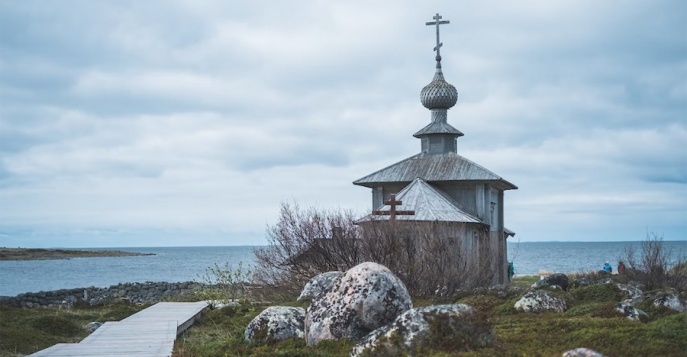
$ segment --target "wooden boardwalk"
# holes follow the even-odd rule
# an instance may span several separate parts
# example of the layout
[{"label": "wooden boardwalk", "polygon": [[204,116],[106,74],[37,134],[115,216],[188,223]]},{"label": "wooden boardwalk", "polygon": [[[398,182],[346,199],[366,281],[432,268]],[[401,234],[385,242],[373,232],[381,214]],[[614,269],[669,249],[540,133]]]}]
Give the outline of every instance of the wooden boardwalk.
[{"label": "wooden boardwalk", "polygon": [[160,302],[123,320],[115,322],[107,322],[79,343],[68,343],[58,344],[33,354],[29,356],[96,356],[100,357],[109,356],[155,357],[160,356],[171,356],[176,336],[191,326],[200,315],[209,305],[205,302]]}]

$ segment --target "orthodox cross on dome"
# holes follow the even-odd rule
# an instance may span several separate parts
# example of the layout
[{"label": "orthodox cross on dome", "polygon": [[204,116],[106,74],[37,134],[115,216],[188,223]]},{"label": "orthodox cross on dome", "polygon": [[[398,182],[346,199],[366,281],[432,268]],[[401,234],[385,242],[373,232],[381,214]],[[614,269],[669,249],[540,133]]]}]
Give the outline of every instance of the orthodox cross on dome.
[{"label": "orthodox cross on dome", "polygon": [[395,221],[395,215],[415,215],[415,211],[410,211],[396,210],[396,206],[400,206],[402,203],[402,201],[396,199],[396,195],[392,194],[389,200],[383,203],[390,206],[390,210],[386,210],[374,211],[371,213],[374,215],[389,215],[389,221]]},{"label": "orthodox cross on dome", "polygon": [[448,24],[451,22],[447,20],[441,21],[439,21],[443,18],[438,13],[432,18],[436,21],[430,22],[426,22],[426,25],[436,25],[436,41],[437,45],[433,48],[437,53],[436,58],[437,62],[437,66],[440,66],[441,57],[440,54],[440,49],[443,45],[444,44],[440,42],[440,33],[439,26],[442,24]]}]

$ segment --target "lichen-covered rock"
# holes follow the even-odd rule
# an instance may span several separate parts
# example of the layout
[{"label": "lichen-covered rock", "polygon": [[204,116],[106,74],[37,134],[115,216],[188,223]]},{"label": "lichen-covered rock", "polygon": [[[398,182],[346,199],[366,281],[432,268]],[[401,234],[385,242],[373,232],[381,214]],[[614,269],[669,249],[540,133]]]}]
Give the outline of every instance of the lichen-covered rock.
[{"label": "lichen-covered rock", "polygon": [[526,312],[534,312],[534,313],[551,311],[558,312],[563,312],[568,308],[564,300],[547,291],[541,290],[530,290],[520,299],[514,305],[515,309]]},{"label": "lichen-covered rock", "polygon": [[273,306],[267,308],[252,320],[247,326],[244,332],[245,339],[250,342],[268,342],[285,340],[291,338],[304,338],[304,327],[305,309],[296,307]]},{"label": "lichen-covered rock", "polygon": [[615,310],[625,316],[629,319],[633,321],[639,321],[648,319],[648,315],[642,310],[638,309],[626,302],[620,302],[615,305]]},{"label": "lichen-covered rock", "polygon": [[556,288],[557,287],[563,290],[567,290],[569,285],[569,280],[566,274],[559,273],[555,273],[536,282],[530,287],[533,289],[540,289],[550,287]]},{"label": "lichen-covered rock", "polygon": [[314,298],[306,312],[305,325],[306,341],[308,345],[313,345],[323,340],[330,339],[348,338],[354,340],[359,340],[370,332],[393,321],[398,315],[412,308],[412,301],[404,283],[387,268],[377,263],[367,262],[353,267],[336,279],[330,289]]},{"label": "lichen-covered rock", "polygon": [[569,350],[563,353],[561,357],[605,357],[604,355],[596,351],[586,348],[578,348],[570,350]]},{"label": "lichen-covered rock", "polygon": [[663,307],[679,312],[683,312],[687,311],[687,305],[682,301],[677,293],[669,293],[658,298],[653,301],[653,305],[657,307],[663,306]]},{"label": "lichen-covered rock", "polygon": [[617,286],[622,292],[625,295],[630,299],[636,299],[642,296],[642,291],[638,288],[632,285],[628,284],[617,284]]},{"label": "lichen-covered rock", "polygon": [[339,271],[331,271],[329,272],[321,273],[310,279],[308,283],[305,286],[297,300],[301,301],[307,298],[313,298],[323,292],[329,289],[332,285],[335,279],[342,275],[343,273]]},{"label": "lichen-covered rock", "polygon": [[358,357],[364,352],[368,352],[374,355],[380,351],[384,351],[385,355],[420,355],[423,348],[440,346],[455,351],[470,350],[491,345],[494,340],[494,336],[489,328],[473,318],[475,314],[470,306],[461,304],[422,307],[409,310],[397,317],[391,324],[378,328],[369,334],[352,349],[351,357]]},{"label": "lichen-covered rock", "polygon": [[101,322],[91,322],[87,324],[83,327],[85,328],[87,332],[91,333],[98,329],[99,327],[103,325],[103,323]]}]

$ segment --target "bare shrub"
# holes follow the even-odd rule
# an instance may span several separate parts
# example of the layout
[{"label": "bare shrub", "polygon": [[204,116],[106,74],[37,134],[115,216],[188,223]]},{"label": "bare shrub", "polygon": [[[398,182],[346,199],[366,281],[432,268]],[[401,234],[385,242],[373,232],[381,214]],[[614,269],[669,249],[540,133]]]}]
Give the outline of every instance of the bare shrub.
[{"label": "bare shrub", "polygon": [[627,261],[628,268],[625,273],[630,280],[634,280],[641,283],[649,290],[666,287],[672,287],[685,290],[687,282],[687,269],[671,268],[672,266],[678,267],[686,263],[684,258],[679,258],[677,262],[671,261],[676,255],[671,248],[664,245],[663,236],[652,232],[647,234],[646,239],[642,242],[639,250],[632,246],[626,246],[624,254],[624,260]]},{"label": "bare shrub", "polygon": [[313,276],[322,272],[337,270],[346,270],[362,262],[357,242],[358,230],[354,223],[355,217],[351,211],[320,211],[313,207],[303,210],[296,204],[282,203],[278,220],[274,226],[268,226],[267,233],[268,246],[254,249],[256,260],[254,282],[285,296],[297,295],[306,282]]},{"label": "bare shrub", "polygon": [[[464,224],[439,222],[391,221],[381,220],[362,223],[363,253],[367,259],[385,265],[402,279],[412,294],[418,297],[430,297],[443,300],[452,297],[459,290],[465,290],[478,286],[489,286],[494,278],[495,273],[489,269],[489,259],[490,250],[484,249],[480,252],[480,256],[469,256],[462,241],[468,229]],[[485,230],[478,230],[475,239],[485,241],[489,233]]]},{"label": "bare shrub", "polygon": [[[282,203],[278,224],[268,227],[267,235],[269,246],[255,250],[256,259],[255,280],[259,284],[276,287],[281,293],[296,295],[308,279],[319,273],[335,270],[344,271],[364,261],[373,261],[386,266],[404,282],[413,296],[447,300],[458,291],[478,286],[489,286],[496,276],[490,258],[493,252],[489,246],[489,233],[485,228],[454,223],[377,220],[366,221],[357,226],[353,213],[349,211],[321,211],[314,208],[303,210],[296,204],[292,205]],[[470,244],[481,247],[478,254],[467,254]],[[462,238],[470,235],[472,241],[468,245]]]},{"label": "bare shrub", "polygon": [[204,284],[204,287],[196,292],[197,296],[204,300],[209,300],[218,303],[225,304],[247,298],[252,273],[250,269],[243,266],[243,262],[239,262],[237,266],[233,268],[227,261],[222,267],[216,263],[212,266],[207,268],[204,274],[199,276]]}]

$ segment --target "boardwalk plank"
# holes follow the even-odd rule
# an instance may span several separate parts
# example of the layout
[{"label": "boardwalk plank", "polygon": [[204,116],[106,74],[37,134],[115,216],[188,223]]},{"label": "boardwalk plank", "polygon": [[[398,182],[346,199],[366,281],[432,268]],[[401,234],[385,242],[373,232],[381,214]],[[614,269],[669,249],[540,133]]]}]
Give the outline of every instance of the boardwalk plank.
[{"label": "boardwalk plank", "polygon": [[118,322],[107,322],[79,343],[71,343],[57,344],[51,347],[30,355],[36,357],[51,356],[55,357],[70,356],[92,356],[97,357],[120,356],[145,357],[171,356],[176,336],[189,327],[208,306],[207,302],[183,303],[164,302],[152,306]]}]

